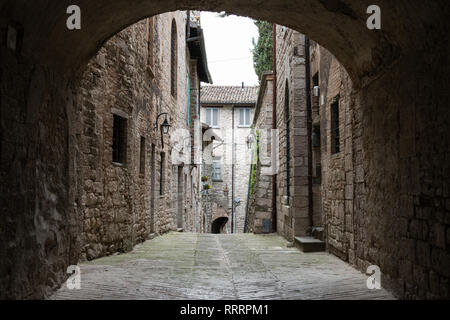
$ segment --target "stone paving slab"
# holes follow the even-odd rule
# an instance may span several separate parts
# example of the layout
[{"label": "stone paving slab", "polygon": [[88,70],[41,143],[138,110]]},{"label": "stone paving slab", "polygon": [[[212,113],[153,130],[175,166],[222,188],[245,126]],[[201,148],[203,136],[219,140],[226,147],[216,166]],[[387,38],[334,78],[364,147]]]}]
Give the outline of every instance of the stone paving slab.
[{"label": "stone paving slab", "polygon": [[81,290],[69,290],[65,284],[49,299],[76,299],[80,300],[123,299],[143,299],[166,300],[191,299],[195,300],[211,299],[215,300],[228,299],[259,299],[263,300],[278,299],[288,300],[311,299],[395,299],[387,290],[369,290],[366,286],[367,277],[336,257],[327,253],[304,253],[295,248],[287,247],[288,242],[281,237],[275,236],[245,234],[223,235],[184,233],[172,232],[138,245],[132,252],[103,258],[81,264]]}]

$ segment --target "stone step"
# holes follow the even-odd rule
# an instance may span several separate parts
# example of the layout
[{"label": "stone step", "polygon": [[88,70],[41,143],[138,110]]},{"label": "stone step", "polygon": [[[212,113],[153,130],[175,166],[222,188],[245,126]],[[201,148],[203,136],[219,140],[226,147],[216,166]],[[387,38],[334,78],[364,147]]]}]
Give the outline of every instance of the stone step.
[{"label": "stone step", "polygon": [[311,237],[295,237],[295,244],[297,248],[306,253],[315,252],[320,252],[325,251],[325,242],[315,238]]},{"label": "stone step", "polygon": [[319,240],[324,241],[324,228],[322,227],[313,227],[312,230],[312,236],[317,239]]}]

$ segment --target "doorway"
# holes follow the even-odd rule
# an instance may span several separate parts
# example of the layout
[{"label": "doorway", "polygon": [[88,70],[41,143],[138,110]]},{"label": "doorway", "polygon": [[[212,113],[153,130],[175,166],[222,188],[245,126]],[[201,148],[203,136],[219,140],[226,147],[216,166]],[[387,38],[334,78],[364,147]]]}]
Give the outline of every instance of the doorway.
[{"label": "doorway", "polygon": [[182,230],[183,226],[183,221],[184,201],[184,183],[183,179],[184,177],[183,170],[183,166],[178,166],[178,172],[177,203],[177,228]]}]

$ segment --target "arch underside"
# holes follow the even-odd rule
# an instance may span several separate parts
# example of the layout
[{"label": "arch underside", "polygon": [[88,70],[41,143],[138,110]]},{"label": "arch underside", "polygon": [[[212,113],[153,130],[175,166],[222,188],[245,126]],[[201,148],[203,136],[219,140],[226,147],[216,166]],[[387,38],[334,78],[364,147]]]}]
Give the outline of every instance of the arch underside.
[{"label": "arch underside", "polygon": [[[365,79],[367,81],[399,58],[404,51],[420,46],[423,41],[415,36],[431,23],[445,16],[446,1],[423,2],[419,1],[397,1],[381,0],[377,3],[382,9],[383,24],[381,31],[371,31],[366,28],[367,10],[372,1],[348,0],[281,0],[263,1],[253,0],[245,1],[231,0],[223,1],[213,0],[209,1],[195,0],[173,1],[117,0],[113,2],[105,0],[81,0],[76,3],[82,11],[82,28],[78,31],[70,31],[65,27],[67,17],[66,10],[72,1],[68,0],[55,1],[47,0],[31,5],[27,0],[1,2],[2,21],[11,20],[22,22],[25,32],[23,54],[38,61],[46,61],[51,65],[57,64],[65,70],[75,71],[86,63],[110,37],[132,24],[146,17],[170,11],[194,9],[220,12],[224,11],[235,14],[269,21],[289,27],[305,34],[332,52],[345,67],[356,84]],[[441,34],[428,34],[428,37],[439,37]]]}]

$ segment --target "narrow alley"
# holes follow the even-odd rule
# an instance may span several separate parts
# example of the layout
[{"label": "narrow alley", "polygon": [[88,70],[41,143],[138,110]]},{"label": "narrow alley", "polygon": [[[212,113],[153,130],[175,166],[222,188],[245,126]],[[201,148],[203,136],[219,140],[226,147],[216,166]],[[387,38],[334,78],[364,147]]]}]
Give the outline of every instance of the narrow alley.
[{"label": "narrow alley", "polygon": [[450,9],[449,0],[319,0],[182,0],[178,1],[156,0],[0,0],[0,300],[197,299],[277,300],[316,299],[340,299],[450,300],[450,131],[448,39]]},{"label": "narrow alley", "polygon": [[81,290],[69,290],[65,284],[50,299],[79,300],[114,299],[158,299],[170,300],[181,299],[186,300],[208,299],[219,300],[312,299],[394,299],[386,290],[369,290],[366,285],[367,277],[336,257],[327,253],[303,253],[296,248],[287,247],[289,243],[281,237],[273,235],[257,235],[247,234],[221,235],[172,232],[137,246],[132,252],[98,259],[81,265]]}]

